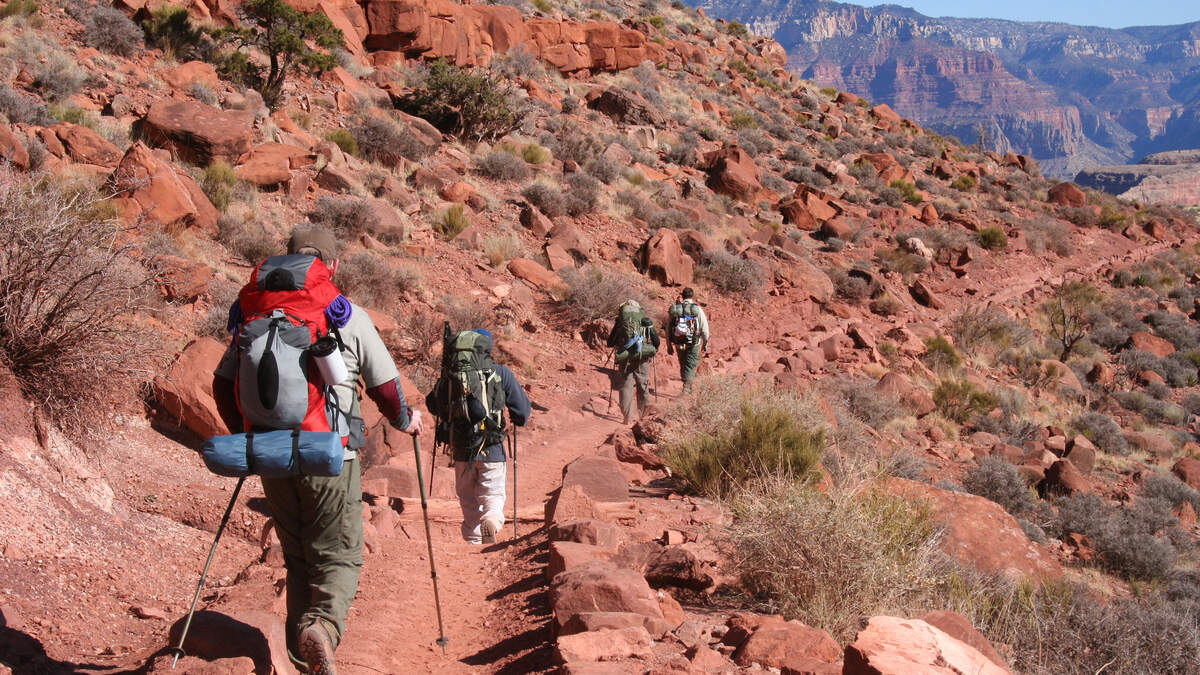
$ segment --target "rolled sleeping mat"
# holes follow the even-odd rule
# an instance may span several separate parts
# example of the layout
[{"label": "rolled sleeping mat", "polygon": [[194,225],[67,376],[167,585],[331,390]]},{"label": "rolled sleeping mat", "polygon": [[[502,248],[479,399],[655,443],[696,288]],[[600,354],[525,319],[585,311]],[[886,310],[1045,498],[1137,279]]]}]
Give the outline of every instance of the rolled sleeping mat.
[{"label": "rolled sleeping mat", "polygon": [[340,435],[335,432],[317,432],[293,430],[263,431],[211,437],[202,445],[201,454],[208,469],[219,476],[240,477],[253,474],[268,478],[280,478],[298,475],[333,477],[341,474],[345,451]]}]

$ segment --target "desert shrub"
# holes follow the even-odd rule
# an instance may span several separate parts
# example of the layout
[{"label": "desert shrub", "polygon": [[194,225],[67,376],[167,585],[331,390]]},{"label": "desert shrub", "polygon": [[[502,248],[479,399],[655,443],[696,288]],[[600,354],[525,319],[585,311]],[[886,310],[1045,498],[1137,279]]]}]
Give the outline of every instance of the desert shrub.
[{"label": "desert shrub", "polygon": [[899,273],[906,276],[918,274],[927,270],[930,265],[930,261],[924,257],[899,249],[877,249],[876,256],[882,270]]},{"label": "desert shrub", "polygon": [[1124,227],[1127,220],[1127,216],[1109,205],[1106,204],[1102,206],[1101,214],[1098,219],[1097,224],[1102,227],[1112,230],[1117,230]]},{"label": "desert shrub", "polygon": [[735,130],[739,130],[758,127],[758,122],[756,116],[744,110],[734,112],[730,115],[729,126]]},{"label": "desert shrub", "polygon": [[434,218],[431,224],[435,232],[445,240],[450,241],[471,225],[470,221],[463,204],[454,204]]},{"label": "desert shrub", "polygon": [[501,80],[492,76],[485,70],[473,70],[453,65],[442,58],[431,64],[423,83],[400,101],[399,106],[410,113],[424,118],[445,132],[478,141],[492,141],[514,130],[520,121],[514,108],[510,87]]},{"label": "desert shrub", "polygon": [[367,230],[376,219],[368,203],[363,199],[351,196],[341,197],[321,195],[307,216],[314,223],[329,228],[345,239],[353,238]]},{"label": "desert shrub", "polygon": [[996,402],[994,396],[977,388],[967,380],[944,379],[939,382],[933,393],[934,401],[938,411],[942,416],[955,422],[961,424],[978,414],[986,412],[994,407]]},{"label": "desert shrub", "polygon": [[1105,452],[1120,455],[1129,455],[1129,448],[1120,428],[1109,416],[1093,411],[1088,411],[1073,419],[1070,425],[1075,431],[1083,435],[1100,449]]},{"label": "desert shrub", "polygon": [[878,172],[874,164],[868,161],[859,159],[847,169],[847,173],[861,182],[868,182],[876,180],[878,176]]},{"label": "desert shrub", "polygon": [[923,201],[923,197],[917,190],[914,184],[900,179],[892,181],[889,185],[889,188],[899,191],[902,197],[903,201],[912,205],[918,205]]},{"label": "desert shrub", "polygon": [[734,426],[716,434],[700,433],[668,445],[662,452],[663,459],[674,475],[691,490],[699,494],[714,497],[726,496],[753,479],[776,475],[805,481],[817,465],[825,446],[824,430],[805,427],[784,408],[767,403],[754,406],[745,403],[740,418]]},{"label": "desert shrub", "polygon": [[221,243],[232,253],[247,263],[256,264],[270,256],[278,253],[280,249],[279,243],[259,224],[250,222],[224,214],[218,217],[218,233],[217,240]]},{"label": "desert shrub", "polygon": [[929,367],[936,370],[952,370],[958,368],[961,364],[961,357],[955,347],[945,338],[941,336],[936,336],[925,341],[926,351],[921,357],[922,361]]},{"label": "desert shrub", "polygon": [[220,211],[225,211],[233,201],[238,181],[233,169],[225,160],[216,160],[204,169],[199,182],[202,189],[213,205]]},{"label": "desert shrub", "polygon": [[1164,578],[1171,570],[1177,555],[1176,549],[1167,538],[1154,534],[1169,527],[1175,519],[1165,502],[1144,497],[1125,507],[1113,507],[1096,495],[1085,494],[1068,497],[1059,502],[1059,521],[1057,525],[1061,537],[1073,531],[1088,536],[1092,541],[1101,565],[1113,572],[1134,578],[1151,580]]},{"label": "desert shrub", "polygon": [[147,45],[161,49],[167,57],[183,61],[191,58],[196,50],[203,44],[204,32],[192,24],[188,11],[183,7],[171,4],[165,4],[151,12],[151,17],[145,20],[142,25]]},{"label": "desert shrub", "polygon": [[44,126],[51,124],[52,120],[46,107],[38,98],[13,89],[5,83],[0,83],[0,113],[11,123]]},{"label": "desert shrub", "polygon": [[827,187],[830,183],[829,179],[822,174],[806,166],[794,166],[786,171],[782,176],[787,180],[797,183],[801,183],[816,187]]},{"label": "desert shrub", "polygon": [[1130,349],[1120,353],[1116,361],[1123,367],[1128,377],[1135,378],[1143,371],[1152,371],[1166,378],[1166,372],[1162,360],[1151,352],[1140,350]]},{"label": "desert shrub", "polygon": [[427,154],[428,149],[414,138],[412,133],[405,127],[389,119],[378,115],[367,114],[358,117],[350,129],[363,158],[393,167],[401,164],[403,159],[418,160]]},{"label": "desert shrub", "polygon": [[783,153],[783,159],[790,162],[805,165],[810,164],[814,158],[802,145],[796,144],[790,144],[785,149]]},{"label": "desert shrub", "polygon": [[105,400],[114,389],[154,371],[158,343],[139,321],[129,321],[153,291],[157,275],[143,267],[132,252],[137,240],[121,229],[110,204],[97,201],[90,186],[72,186],[0,169],[0,284],[0,362],[14,373],[16,382],[28,400],[35,402],[52,422],[69,432],[82,434],[102,425],[111,409]]},{"label": "desert shrub", "polygon": [[848,270],[842,269],[833,269],[825,271],[832,281],[838,296],[852,302],[859,302],[871,296],[872,291],[871,284],[862,276],[850,274]]},{"label": "desert shrub", "polygon": [[[282,0],[247,0],[241,5],[242,21],[238,27],[220,29],[214,35],[222,42],[235,48],[235,54],[232,61],[242,80],[250,83],[261,94],[266,105],[273,109],[282,104],[284,84],[294,74],[317,74],[335,68],[338,64],[334,50],[345,46],[343,34],[323,12],[304,14]],[[266,67],[248,55],[249,51],[258,51],[266,56]]]},{"label": "desert shrub", "polygon": [[646,223],[651,230],[662,228],[675,229],[686,229],[694,226],[695,224],[687,215],[677,209],[670,208],[656,210],[648,216]]},{"label": "desert shrub", "polygon": [[520,240],[512,234],[505,235],[491,235],[484,240],[482,248],[485,255],[493,266],[498,266],[513,257],[520,250]]},{"label": "desert shrub", "polygon": [[1029,343],[1033,336],[1032,329],[1010,317],[1000,308],[990,306],[985,308],[974,307],[966,309],[951,320],[951,332],[956,344],[964,351],[970,352],[986,345],[998,352],[1016,346]]},{"label": "desert shrub", "polygon": [[56,50],[52,50],[36,62],[28,64],[32,72],[32,86],[45,100],[55,102],[66,99],[80,90],[86,79],[85,73],[74,60]]},{"label": "desert shrub", "polygon": [[1147,315],[1148,322],[1153,326],[1155,334],[1167,340],[1178,350],[1186,352],[1200,347],[1200,330],[1195,323],[1185,316],[1161,310],[1156,310]]},{"label": "desert shrub", "polygon": [[1042,217],[1025,223],[1023,228],[1031,248],[1036,252],[1047,249],[1061,256],[1066,256],[1074,252],[1070,237],[1070,229],[1060,221],[1054,219]]},{"label": "desert shrub", "polygon": [[726,31],[729,35],[741,38],[746,38],[749,36],[749,32],[745,25],[737,21],[730,21],[726,26]]},{"label": "desert shrub", "polygon": [[1161,500],[1173,508],[1189,502],[1196,511],[1200,513],[1200,492],[1192,488],[1170,473],[1153,473],[1145,479],[1142,488],[1142,494],[1149,499]]},{"label": "desert shrub", "polygon": [[339,265],[337,276],[337,284],[344,293],[358,303],[369,307],[384,308],[396,306],[404,295],[419,288],[422,278],[418,270],[411,267],[392,267],[386,260],[371,252],[361,251],[346,257]]},{"label": "desert shrub", "polygon": [[343,153],[353,156],[359,156],[360,150],[357,140],[352,132],[346,129],[339,128],[328,131],[325,135],[325,139],[330,141],[337,145]]},{"label": "desert shrub", "polygon": [[525,44],[519,44],[509,48],[504,57],[493,62],[495,68],[507,77],[515,79],[533,79],[541,74],[541,65],[536,55]]},{"label": "desert shrub", "polygon": [[989,250],[1005,250],[1007,243],[1007,236],[1003,229],[997,226],[990,226],[985,228],[980,229],[977,234],[977,240],[980,246]]},{"label": "desert shrub", "polygon": [[680,136],[678,142],[672,144],[665,157],[669,162],[683,166],[695,166],[699,163],[700,157],[698,147],[699,139],[695,132],[686,129]]},{"label": "desert shrub", "polygon": [[142,30],[121,11],[110,6],[100,5],[93,10],[88,17],[81,37],[85,43],[102,51],[126,57],[131,56],[141,49],[143,38]]},{"label": "desert shrub", "polygon": [[1131,332],[1120,326],[1109,322],[1098,326],[1093,322],[1093,328],[1088,335],[1088,340],[1106,350],[1114,352],[1122,348],[1129,342]]},{"label": "desert shrub", "polygon": [[567,200],[559,189],[544,183],[533,183],[520,192],[524,198],[546,215],[552,218],[561,217],[567,213]]},{"label": "desert shrub", "polygon": [[575,125],[565,126],[555,137],[543,138],[543,143],[547,143],[557,158],[565,161],[572,161],[582,166],[601,155],[604,146],[594,134],[585,134]]},{"label": "desert shrub", "polygon": [[207,105],[214,106],[218,104],[219,100],[217,96],[209,86],[201,82],[197,81],[192,84],[187,91],[198,101]]},{"label": "desert shrub", "polygon": [[889,187],[879,190],[876,194],[876,198],[882,203],[894,207],[899,207],[904,201],[904,196],[899,190]]},{"label": "desert shrub", "polygon": [[1016,517],[1034,510],[1034,499],[1025,480],[1013,465],[1002,457],[990,456],[984,458],[977,464],[969,468],[963,478],[963,485],[968,492],[988,499],[1002,506],[1007,511]]},{"label": "desert shrub", "polygon": [[1181,402],[1181,406],[1190,414],[1195,415],[1200,415],[1200,394],[1192,393],[1185,395]]},{"label": "desert shrub", "polygon": [[738,294],[748,298],[756,297],[761,291],[767,277],[766,272],[757,262],[736,255],[723,250],[705,252],[697,271],[698,276],[709,281],[715,287],[722,292],[730,294]]},{"label": "desert shrub", "polygon": [[1060,349],[1058,361],[1068,362],[1073,350],[1086,338],[1087,318],[1098,305],[1101,299],[1096,289],[1084,282],[1064,282],[1053,287],[1053,297],[1040,307],[1047,317],[1049,338]]},{"label": "desert shrub", "polygon": [[973,176],[969,174],[962,174],[955,178],[951,184],[951,188],[963,192],[969,192],[974,190],[978,185],[978,180]]},{"label": "desert shrub", "polygon": [[572,216],[578,216],[592,211],[596,208],[599,198],[601,182],[596,178],[586,173],[572,173],[565,179],[567,190],[563,195],[566,212]]},{"label": "desert shrub", "polygon": [[838,640],[849,640],[860,627],[861,617],[875,615],[884,609],[922,605],[936,587],[940,565],[936,530],[925,507],[875,490],[831,490],[828,495],[781,480],[769,480],[742,492],[732,501],[733,521],[728,533],[732,561],[752,598],[767,612],[777,613],[829,631]]},{"label": "desert shrub", "polygon": [[844,376],[833,379],[832,385],[835,392],[841,398],[849,412],[868,426],[879,429],[900,414],[901,410],[898,397],[886,391],[877,389],[873,379]]},{"label": "desert shrub", "polygon": [[545,163],[549,158],[549,152],[543,147],[536,143],[529,143],[522,151],[521,155],[523,160],[530,164],[539,165]]},{"label": "desert shrub", "polygon": [[643,307],[647,306],[646,296],[639,287],[635,277],[616,271],[604,271],[594,266],[590,266],[581,271],[567,268],[562,275],[567,288],[563,302],[572,315],[580,321],[610,320],[615,315],[620,304],[631,299],[640,303]]},{"label": "desert shrub", "polygon": [[742,129],[737,132],[737,139],[738,145],[750,155],[754,157],[770,152],[774,148],[774,143],[768,135],[757,129],[751,128]]},{"label": "desert shrub", "polygon": [[526,161],[510,152],[502,150],[490,152],[479,161],[479,170],[486,176],[493,179],[512,181],[521,181],[527,179],[531,173]]},{"label": "desert shrub", "polygon": [[620,175],[620,167],[614,162],[602,156],[596,156],[585,164],[585,171],[599,180],[606,184],[610,184]]},{"label": "desert shrub", "polygon": [[37,14],[38,4],[37,0],[10,0],[0,7],[0,19],[10,18],[16,16],[29,17]]}]

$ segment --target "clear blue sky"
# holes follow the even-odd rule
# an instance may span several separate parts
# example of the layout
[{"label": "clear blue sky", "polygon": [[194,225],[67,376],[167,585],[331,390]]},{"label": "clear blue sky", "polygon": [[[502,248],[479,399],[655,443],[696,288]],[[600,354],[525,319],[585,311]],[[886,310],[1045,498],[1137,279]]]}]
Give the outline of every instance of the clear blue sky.
[{"label": "clear blue sky", "polygon": [[898,0],[888,3],[859,0],[864,5],[894,4],[913,8],[925,15],[934,17],[990,18],[1030,21],[1054,21],[1082,25],[1118,28],[1143,25],[1169,25],[1200,21],[1200,3],[1193,0],[1009,0],[1002,2],[981,2],[977,0]]}]

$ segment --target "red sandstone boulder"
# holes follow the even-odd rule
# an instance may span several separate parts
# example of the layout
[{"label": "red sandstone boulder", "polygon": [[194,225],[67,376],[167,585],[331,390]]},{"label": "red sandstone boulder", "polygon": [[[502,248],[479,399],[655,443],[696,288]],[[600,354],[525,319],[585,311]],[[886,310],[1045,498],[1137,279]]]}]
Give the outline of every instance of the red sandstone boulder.
[{"label": "red sandstone boulder", "polygon": [[694,260],[684,253],[680,240],[676,232],[668,228],[661,228],[644,243],[640,253],[643,271],[652,279],[666,286],[678,286],[690,284],[693,278]]},{"label": "red sandstone boulder", "polygon": [[164,99],[153,104],[145,117],[139,123],[141,132],[148,141],[157,146],[167,148],[174,154],[198,165],[205,166],[218,159],[233,163],[250,150],[252,146],[254,113],[234,110],[224,111],[198,102]]},{"label": "red sandstone boulder", "polygon": [[919,618],[934,627],[944,632],[953,638],[974,648],[1000,668],[1008,668],[1003,658],[987,638],[981,633],[963,616],[955,612],[943,610],[937,610],[925,614]]},{"label": "red sandstone boulder", "polygon": [[622,529],[618,524],[592,519],[560,522],[553,523],[549,531],[549,538],[551,542],[560,541],[573,542],[597,546],[615,553],[622,539]]},{"label": "red sandstone boulder", "polygon": [[0,125],[0,164],[8,163],[20,170],[28,170],[30,166],[30,157],[24,143],[5,125]]},{"label": "red sandstone boulder", "polygon": [[583,456],[564,466],[562,485],[564,491],[573,486],[580,486],[588,497],[597,502],[622,502],[630,500],[628,485],[618,461],[609,457],[591,456]]},{"label": "red sandstone boulder", "polygon": [[212,390],[213,374],[225,350],[225,345],[212,338],[204,337],[193,341],[186,346],[164,376],[156,378],[153,385],[156,400],[162,405],[165,412],[198,437],[203,439],[230,433],[218,411]]},{"label": "red sandstone boulder", "polygon": [[616,629],[603,629],[560,636],[557,641],[556,656],[561,663],[571,664],[612,661],[628,658],[649,659],[654,655],[651,650],[652,640],[651,636],[644,627],[635,626]]},{"label": "red sandstone boulder", "polygon": [[217,212],[195,180],[184,170],[168,160],[158,156],[141,142],[135,142],[125,154],[109,178],[109,183],[115,193],[114,201],[127,220],[135,221],[141,219],[170,228],[180,227],[193,228],[211,236],[217,233]]},{"label": "red sandstone boulder", "polygon": [[194,84],[200,84],[211,89],[216,88],[219,80],[215,69],[211,64],[200,61],[189,61],[163,72],[162,76],[166,83],[176,90],[181,91],[188,91]]},{"label": "red sandstone boulder", "polygon": [[632,570],[619,568],[609,562],[590,562],[556,575],[551,589],[550,602],[557,625],[561,630],[575,615],[586,612],[629,612],[643,616],[643,625],[651,635],[660,636],[669,630],[656,594],[640,574]]},{"label": "red sandstone boulder", "polygon": [[100,166],[111,167],[115,166],[122,156],[120,149],[91,129],[85,126],[66,123],[61,123],[52,127],[59,139],[64,145],[67,155],[75,162]]},{"label": "red sandstone boulder", "polygon": [[844,675],[961,675],[965,673],[976,675],[1006,675],[1009,671],[993,662],[974,648],[921,620],[879,616],[870,619],[867,626],[845,650]]},{"label": "red sandstone boulder", "polygon": [[566,541],[551,541],[549,548],[549,558],[547,563],[546,572],[547,579],[553,580],[560,573],[577,568],[587,563],[595,561],[606,561],[613,557],[614,552],[602,547],[585,543]]},{"label": "red sandstone boulder", "polygon": [[1192,457],[1183,457],[1178,460],[1172,468],[1172,472],[1182,481],[1191,487],[1200,490],[1200,460]]},{"label": "red sandstone boulder", "polygon": [[933,486],[902,479],[892,479],[887,482],[888,491],[906,498],[923,500],[929,504],[934,520],[945,527],[941,548],[953,558],[986,573],[1001,574],[1040,581],[1061,578],[1063,573],[1059,564],[1052,554],[1029,539],[1014,518],[998,505],[982,497],[943,490]]},{"label": "red sandstone boulder", "polygon": [[785,621],[779,617],[767,617],[734,652],[733,659],[740,666],[747,667],[756,663],[766,668],[784,668],[799,661],[811,659],[826,663],[835,663],[841,659],[842,653],[841,647],[826,631],[808,626],[798,621]]},{"label": "red sandstone boulder", "polygon": [[562,281],[554,272],[544,267],[538,262],[525,258],[515,258],[508,263],[508,269],[515,277],[525,280],[536,287],[544,290],[553,291],[562,287]]},{"label": "red sandstone boulder", "polygon": [[932,396],[928,392],[913,385],[904,374],[894,371],[885,374],[875,385],[876,390],[894,395],[917,417],[922,417],[931,413],[937,408]]},{"label": "red sandstone boulder", "polygon": [[762,189],[759,171],[752,157],[735,145],[731,145],[709,153],[705,157],[704,165],[708,174],[707,186],[714,191],[747,202],[753,201]]},{"label": "red sandstone boulder", "polygon": [[1145,331],[1136,331],[1130,335],[1130,344],[1133,349],[1149,352],[1160,358],[1164,358],[1175,352],[1175,347],[1167,340]]},{"label": "red sandstone boulder", "polygon": [[241,157],[235,171],[238,178],[257,186],[266,187],[290,181],[292,170],[315,164],[317,155],[299,147],[271,142],[259,145]]},{"label": "red sandstone boulder", "polygon": [[934,309],[940,309],[945,305],[938,297],[922,280],[918,279],[913,281],[909,288],[910,293],[915,300],[922,305]]},{"label": "red sandstone boulder", "polygon": [[588,107],[609,116],[618,123],[634,125],[647,125],[657,128],[665,125],[665,118],[656,108],[639,95],[623,88],[615,87],[603,91],[588,102]]},{"label": "red sandstone boulder", "polygon": [[1070,182],[1060,182],[1049,189],[1047,194],[1049,202],[1053,204],[1077,207],[1083,206],[1086,202],[1086,194],[1077,186]]}]

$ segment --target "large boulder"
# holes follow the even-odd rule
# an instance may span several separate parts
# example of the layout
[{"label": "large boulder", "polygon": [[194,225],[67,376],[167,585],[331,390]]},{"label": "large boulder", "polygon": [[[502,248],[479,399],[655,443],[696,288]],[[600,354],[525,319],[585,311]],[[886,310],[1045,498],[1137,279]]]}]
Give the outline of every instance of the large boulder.
[{"label": "large boulder", "polygon": [[621,469],[620,462],[610,457],[584,456],[573,461],[563,468],[562,487],[564,491],[576,485],[582,488],[585,494],[594,501],[603,502],[624,502],[630,499],[628,484]]},{"label": "large boulder", "polygon": [[870,619],[866,627],[845,650],[843,674],[848,675],[959,675],[966,673],[974,675],[1006,675],[1009,671],[993,662],[974,648],[921,620],[879,616]]},{"label": "large boulder", "polygon": [[1038,484],[1038,490],[1045,496],[1051,495],[1068,496],[1092,491],[1091,485],[1083,474],[1070,459],[1062,459],[1054,462],[1046,469],[1044,477]]},{"label": "large boulder", "polygon": [[982,572],[1038,581],[1060,579],[1063,574],[1061,566],[1049,551],[1029,539],[1015,519],[996,503],[982,497],[940,489],[934,486],[903,479],[890,479],[887,484],[889,492],[905,498],[924,501],[929,505],[934,521],[945,528],[940,546],[951,557]]},{"label": "large boulder", "polygon": [[290,145],[271,142],[258,145],[240,158],[235,173],[239,179],[260,187],[267,187],[290,181],[292,170],[315,164],[318,155],[305,149]]},{"label": "large boulder", "polygon": [[21,170],[28,170],[30,166],[30,156],[22,141],[14,134],[8,126],[0,124],[0,164],[7,163]]},{"label": "large boulder", "polygon": [[1194,489],[1200,490],[1200,460],[1193,457],[1183,457],[1178,460],[1172,468],[1172,472],[1182,481]]},{"label": "large boulder", "polygon": [[1133,349],[1149,352],[1160,358],[1164,358],[1175,352],[1175,348],[1171,342],[1145,331],[1136,331],[1131,334],[1130,339],[1130,344]]},{"label": "large boulder", "polygon": [[665,118],[655,107],[639,95],[623,88],[613,87],[601,92],[587,103],[589,107],[611,117],[615,122],[634,125],[649,125],[655,127],[662,127],[665,123]]},{"label": "large boulder", "polygon": [[109,179],[109,184],[115,194],[114,201],[127,220],[157,223],[165,228],[191,228],[212,236],[216,234],[218,213],[196,181],[188,173],[165,157],[160,156],[140,142],[135,142],[120,160]]},{"label": "large boulder", "polygon": [[1082,207],[1086,202],[1086,194],[1077,186],[1070,182],[1060,182],[1049,189],[1047,194],[1048,200],[1052,204],[1069,206],[1074,207]]},{"label": "large boulder", "polygon": [[1000,654],[986,637],[981,633],[964,617],[956,612],[944,610],[936,610],[927,613],[919,618],[934,627],[944,632],[955,639],[974,648],[999,667],[1007,667],[1006,663]]},{"label": "large boulder", "polygon": [[779,617],[769,617],[754,629],[752,633],[739,645],[733,655],[733,661],[746,668],[756,663],[765,668],[789,668],[809,659],[824,663],[837,663],[843,654],[841,648],[828,632],[794,620],[786,621]]},{"label": "large boulder", "polygon": [[122,156],[120,149],[91,129],[85,126],[66,123],[61,123],[53,127],[58,138],[63,144],[68,156],[75,162],[107,167],[114,167]]},{"label": "large boulder", "polygon": [[643,626],[631,626],[617,629],[602,629],[560,636],[557,641],[556,654],[559,661],[566,664],[612,661],[628,658],[649,659],[654,655],[651,650],[652,638]]},{"label": "large boulder", "polygon": [[752,202],[762,189],[759,170],[751,156],[734,144],[711,152],[705,155],[704,166],[708,176],[706,183],[708,187],[714,191],[745,202]]},{"label": "large boulder", "polygon": [[254,114],[248,111],[230,110],[226,111],[194,101],[163,99],[153,104],[139,124],[140,132],[146,140],[156,146],[167,148],[175,155],[198,165],[205,166],[218,159],[233,164],[252,147]]},{"label": "large boulder", "polygon": [[213,374],[225,350],[225,345],[212,338],[204,337],[193,341],[186,346],[164,376],[156,378],[153,385],[156,400],[161,404],[165,412],[198,437],[205,439],[219,435],[226,435],[230,432],[219,413],[212,389]]},{"label": "large boulder", "polygon": [[577,614],[588,612],[629,612],[642,617],[644,627],[652,636],[661,636],[671,629],[663,614],[657,595],[650,587],[642,575],[632,570],[619,568],[610,562],[598,561],[586,563],[558,574],[553,581],[550,599],[557,627],[561,629]]},{"label": "large boulder", "polygon": [[640,252],[642,268],[650,278],[666,286],[678,286],[690,284],[693,280],[694,260],[684,252],[679,237],[675,231],[667,228],[661,228],[644,243]]}]

